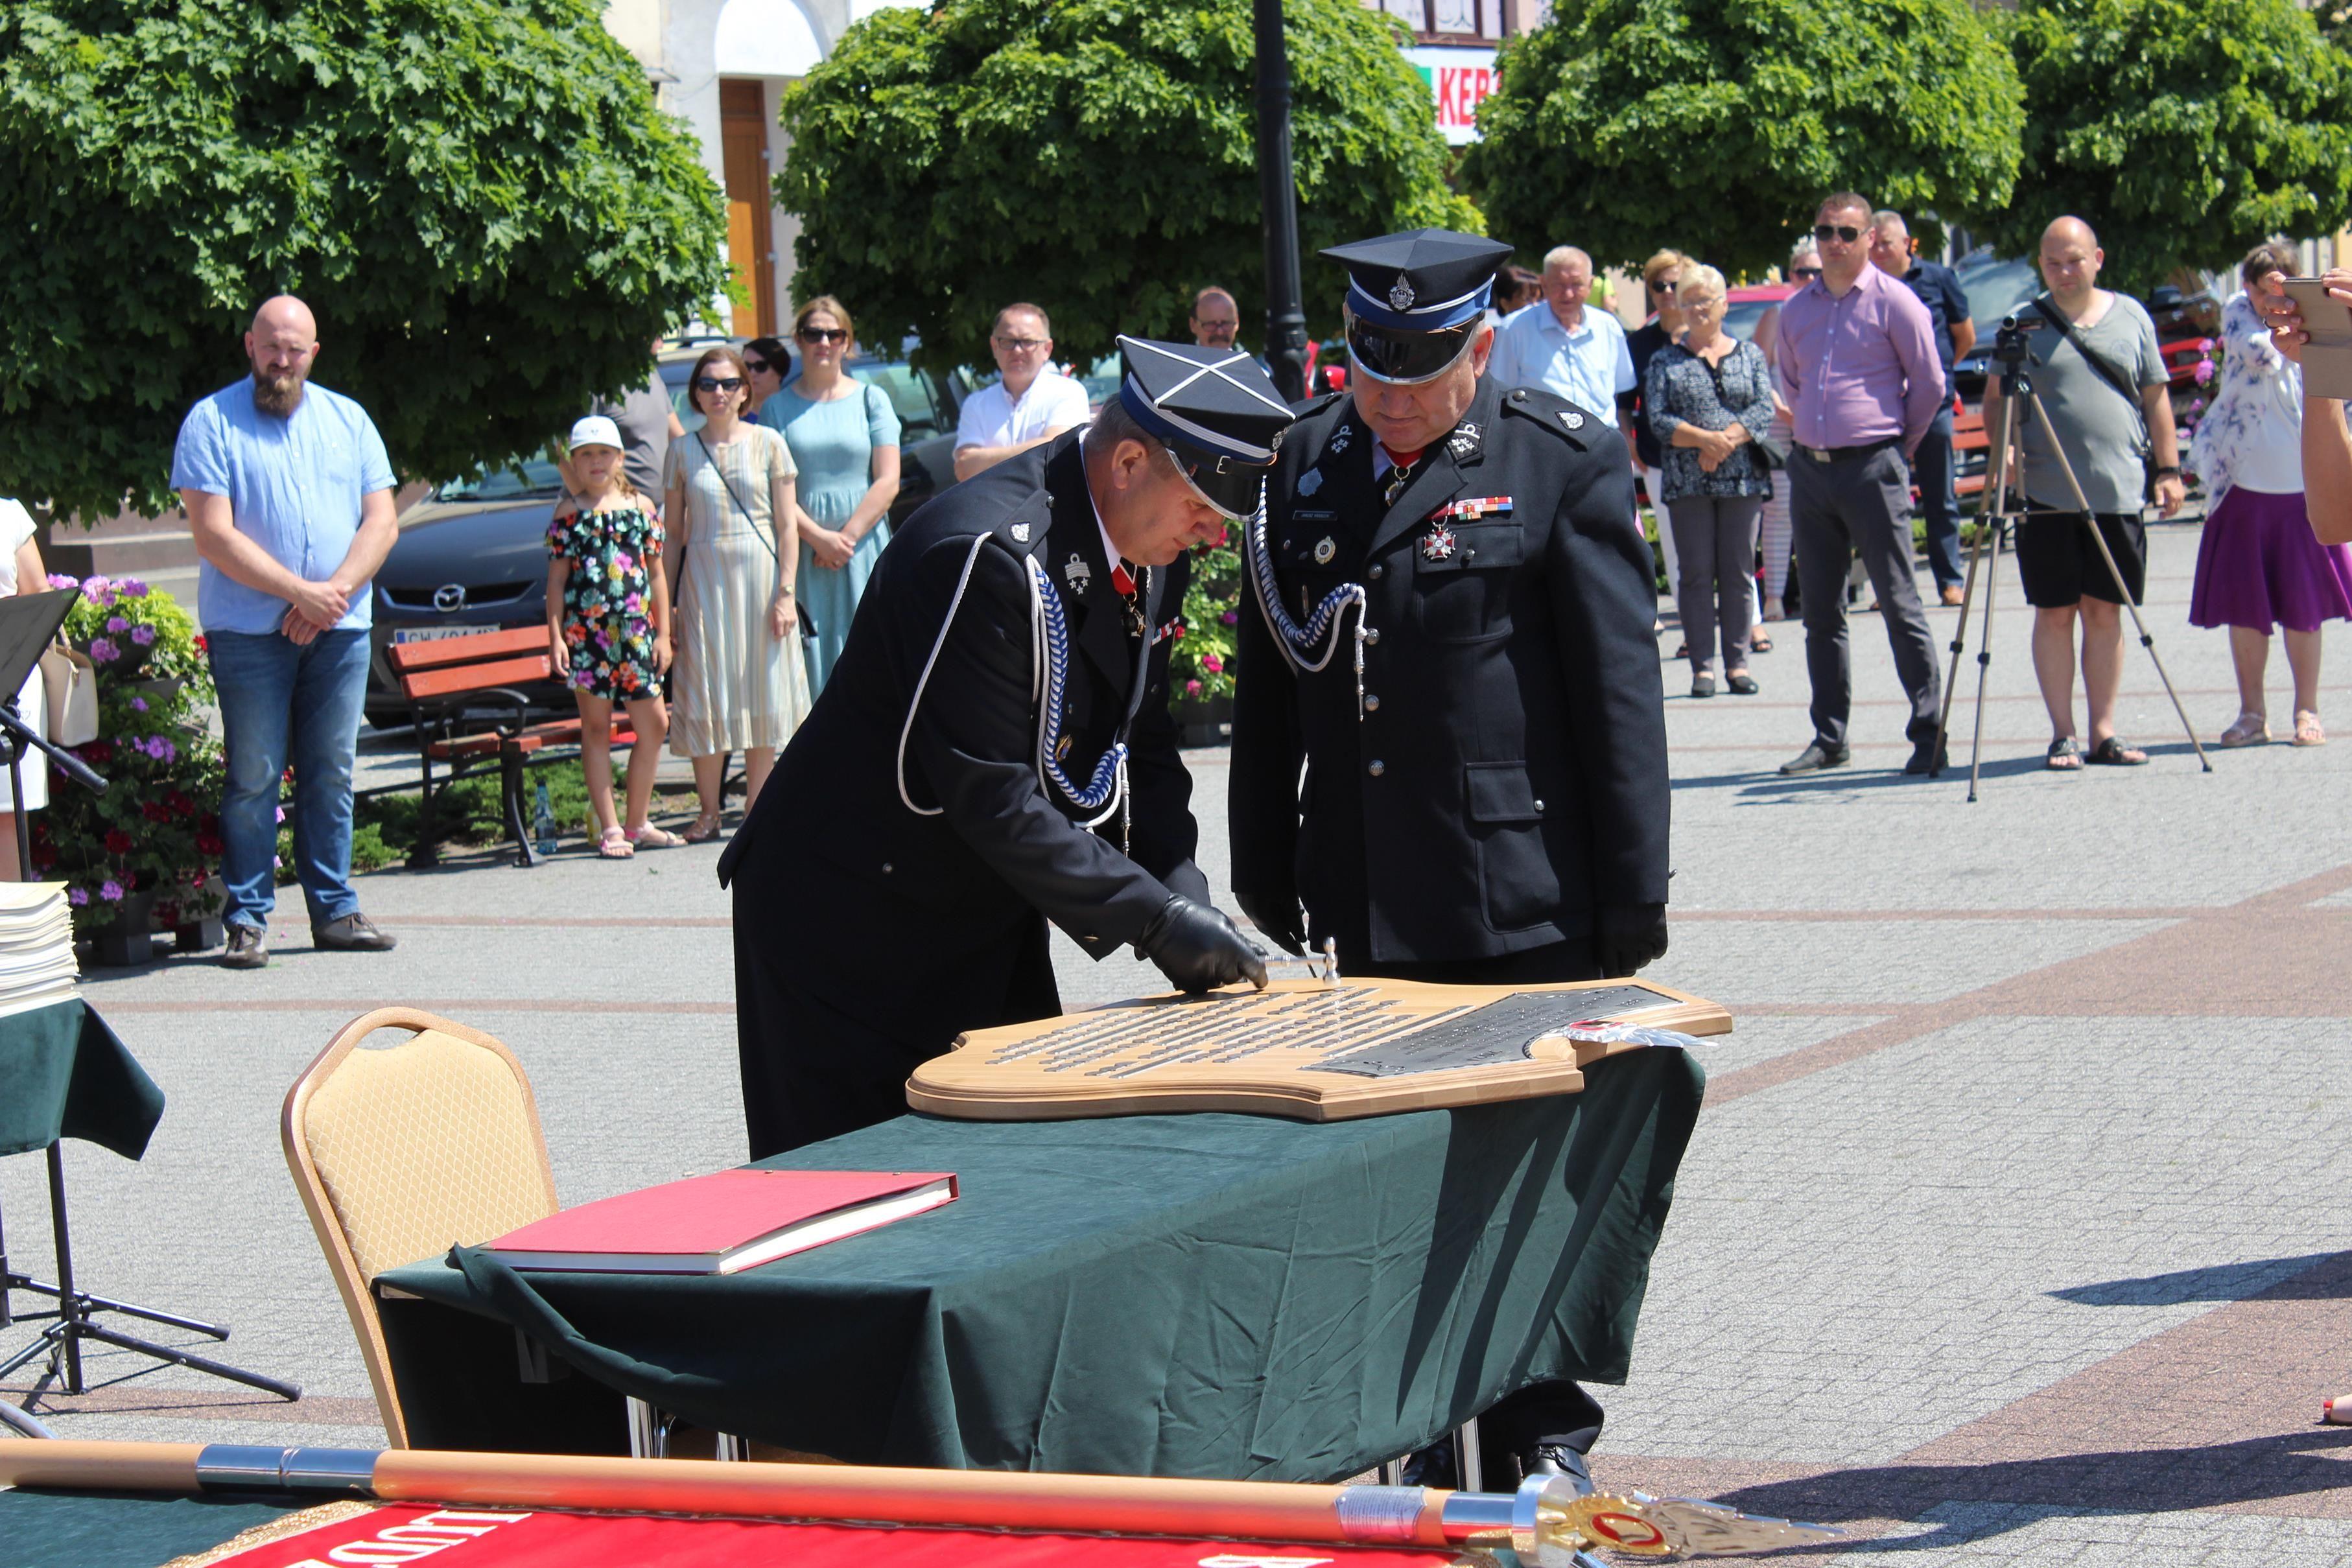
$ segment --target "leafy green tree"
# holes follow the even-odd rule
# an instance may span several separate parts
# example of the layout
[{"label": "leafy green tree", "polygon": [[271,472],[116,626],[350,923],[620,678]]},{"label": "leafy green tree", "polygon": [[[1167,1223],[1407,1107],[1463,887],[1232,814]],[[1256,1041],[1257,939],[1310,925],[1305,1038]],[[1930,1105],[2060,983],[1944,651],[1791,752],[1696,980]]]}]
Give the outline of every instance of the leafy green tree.
[{"label": "leafy green tree", "polygon": [[[1181,335],[1194,287],[1214,281],[1237,294],[1245,324],[1263,318],[1263,256],[1255,160],[1254,47],[1250,0],[945,0],[933,10],[885,9],[849,29],[832,56],[785,96],[781,117],[793,142],[777,182],[778,202],[802,216],[796,290],[837,294],[854,309],[867,341],[892,344],[915,332],[931,365],[987,364],[986,334],[999,306],[1029,299],[1050,312],[1059,353],[1086,357],[1108,350],[1117,332]],[[1287,44],[1294,85],[1294,148],[1310,331],[1334,329],[1339,287],[1311,258],[1317,247],[1421,225],[1477,228],[1476,212],[1445,188],[1447,150],[1434,124],[1425,82],[1398,53],[1396,25],[1353,0],[1288,0]]]},{"label": "leafy green tree", "polygon": [[2032,254],[2048,221],[2069,213],[2092,224],[2109,259],[2104,277],[2116,287],[2142,290],[2178,267],[2227,267],[2268,235],[2312,235],[2335,231],[2352,213],[2352,61],[2323,39],[2312,16],[2291,0],[2021,0],[2010,39],[2027,95],[2028,117],[2017,195],[2009,211],[1983,225],[1984,235],[2007,254]]},{"label": "leafy green tree", "polygon": [[239,338],[259,299],[282,289],[303,295],[321,323],[318,380],[367,405],[404,474],[437,479],[539,447],[593,395],[643,381],[650,340],[723,287],[723,206],[689,137],[655,109],[642,69],[606,31],[593,0],[9,0],[0,16],[0,492],[53,500],[60,511],[111,516],[126,493],[151,513],[165,503],[171,446],[186,407],[245,371]]},{"label": "leafy green tree", "polygon": [[1463,182],[1486,209],[1492,231],[1529,253],[1569,241],[1606,263],[1632,264],[1662,246],[1674,246],[1738,276],[1780,263],[1824,194],[1849,188],[1912,215],[1932,211],[1948,220],[1997,207],[2007,199],[2016,168],[2021,113],[2016,74],[1967,0],[1559,0],[1548,25],[1503,50],[1498,90],[1480,107],[1480,141],[1464,158]]}]

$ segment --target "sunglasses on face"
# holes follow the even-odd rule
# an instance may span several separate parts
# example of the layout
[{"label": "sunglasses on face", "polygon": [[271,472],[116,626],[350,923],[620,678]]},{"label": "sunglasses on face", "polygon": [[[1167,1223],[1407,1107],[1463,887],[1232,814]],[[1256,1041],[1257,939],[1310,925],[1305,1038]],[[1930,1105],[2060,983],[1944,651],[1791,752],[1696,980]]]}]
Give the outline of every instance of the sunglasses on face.
[{"label": "sunglasses on face", "polygon": [[1678,281],[1669,278],[1652,282],[1647,286],[1654,293],[1675,293],[1678,287]]},{"label": "sunglasses on face", "polygon": [[992,340],[997,346],[1015,351],[1028,351],[1043,349],[1049,340],[1036,338],[1019,338],[1000,336]]},{"label": "sunglasses on face", "polygon": [[801,341],[808,343],[838,343],[845,340],[849,335],[846,329],[804,327],[798,329],[795,335]]},{"label": "sunglasses on face", "polygon": [[731,392],[741,388],[745,384],[742,377],[732,377],[718,378],[705,375],[696,378],[693,383],[696,390],[702,392]]},{"label": "sunglasses on face", "polygon": [[764,361],[747,358],[744,361],[747,371],[752,374],[762,374],[771,373],[772,368],[771,364]]},{"label": "sunglasses on face", "polygon": [[1824,270],[1819,267],[1801,267],[1792,268],[1791,276],[1795,278],[1807,279],[1822,277]]},{"label": "sunglasses on face", "polygon": [[1826,243],[1833,239],[1845,244],[1854,243],[1862,236],[1864,230],[1855,226],[1824,224],[1817,224],[1812,230],[1813,237],[1820,242]]}]

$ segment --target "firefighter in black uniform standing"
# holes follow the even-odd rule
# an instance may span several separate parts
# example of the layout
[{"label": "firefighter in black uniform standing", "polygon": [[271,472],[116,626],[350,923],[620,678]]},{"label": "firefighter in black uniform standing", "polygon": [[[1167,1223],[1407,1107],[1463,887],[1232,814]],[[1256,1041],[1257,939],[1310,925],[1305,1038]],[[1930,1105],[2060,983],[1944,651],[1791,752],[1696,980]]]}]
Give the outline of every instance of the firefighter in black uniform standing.
[{"label": "firefighter in black uniform standing", "polygon": [[[1250,591],[1241,619],[1229,805],[1235,897],[1259,930],[1288,949],[1335,939],[1343,973],[1465,984],[1531,983],[1628,976],[1664,953],[1669,790],[1650,549],[1633,523],[1632,477],[1622,438],[1599,415],[1540,390],[1496,387],[1482,377],[1493,339],[1484,317],[1493,272],[1509,247],[1476,236],[1424,229],[1325,250],[1350,277],[1343,314],[1352,365],[1350,391],[1305,404],[1269,478],[1265,516],[1247,537]],[[1513,1395],[1481,1421],[1486,1454],[1516,1458],[1523,1471],[1575,1468],[1599,1430],[1600,1408],[1572,1383],[1548,1383]],[[1423,1479],[1444,1486],[1446,1455],[1423,1455]]]},{"label": "firefighter in black uniform standing", "polygon": [[739,1042],[751,1153],[757,1159],[905,1113],[906,1078],[964,1031],[1058,1014],[1045,924],[1050,918],[1097,958],[1129,943],[1186,990],[1266,977],[1259,952],[1210,902],[1166,691],[1169,646],[1184,596],[1185,553],[1255,507],[1291,414],[1262,371],[1236,351],[1120,339],[1127,374],[1093,423],[949,489],[898,530],[864,594],[836,669],[719,864],[733,887]]}]

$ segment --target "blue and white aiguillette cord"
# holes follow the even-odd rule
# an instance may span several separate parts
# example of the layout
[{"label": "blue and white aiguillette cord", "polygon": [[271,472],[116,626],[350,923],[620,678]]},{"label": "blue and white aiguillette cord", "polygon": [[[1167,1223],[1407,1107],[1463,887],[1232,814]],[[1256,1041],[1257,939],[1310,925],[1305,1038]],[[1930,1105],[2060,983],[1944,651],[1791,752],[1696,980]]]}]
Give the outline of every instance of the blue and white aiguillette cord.
[{"label": "blue and white aiguillette cord", "polygon": [[1265,491],[1262,485],[1259,503],[1247,528],[1248,553],[1261,610],[1276,643],[1297,674],[1318,673],[1326,668],[1338,650],[1339,622],[1349,606],[1355,607],[1354,666],[1357,712],[1360,723],[1363,713],[1367,594],[1360,583],[1342,583],[1327,593],[1303,629],[1289,619],[1283,604],[1268,542]]},{"label": "blue and white aiguillette cord", "polygon": [[1041,775],[1082,811],[1099,811],[1083,825],[1092,827],[1108,819],[1125,801],[1128,746],[1117,741],[1098,760],[1087,783],[1082,788],[1071,782],[1059,758],[1069,649],[1066,617],[1058,591],[1036,559],[1027,558],[1040,643],[1037,667],[1043,688],[1039,695],[1038,766]]}]

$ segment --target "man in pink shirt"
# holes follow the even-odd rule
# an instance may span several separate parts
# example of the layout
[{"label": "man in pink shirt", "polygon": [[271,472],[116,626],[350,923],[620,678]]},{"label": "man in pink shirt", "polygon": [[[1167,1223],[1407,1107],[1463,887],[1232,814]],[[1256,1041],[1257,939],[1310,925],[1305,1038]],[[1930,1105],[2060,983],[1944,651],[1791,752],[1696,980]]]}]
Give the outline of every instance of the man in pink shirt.
[{"label": "man in pink shirt", "polygon": [[1813,234],[1820,246],[1823,273],[1781,306],[1776,367],[1783,397],[1793,411],[1794,443],[1786,470],[1806,633],[1814,740],[1780,772],[1801,775],[1849,762],[1850,662],[1843,591],[1851,558],[1858,553],[1875,589],[1898,673],[1912,707],[1906,732],[1915,746],[1906,773],[1933,773],[1944,764],[1935,744],[1940,712],[1940,685],[1930,632],[1916,582],[1910,523],[1909,458],[1943,405],[1945,380],[1928,311],[1907,287],[1868,263],[1873,205],[1858,194],[1841,192],[1821,204]]}]

